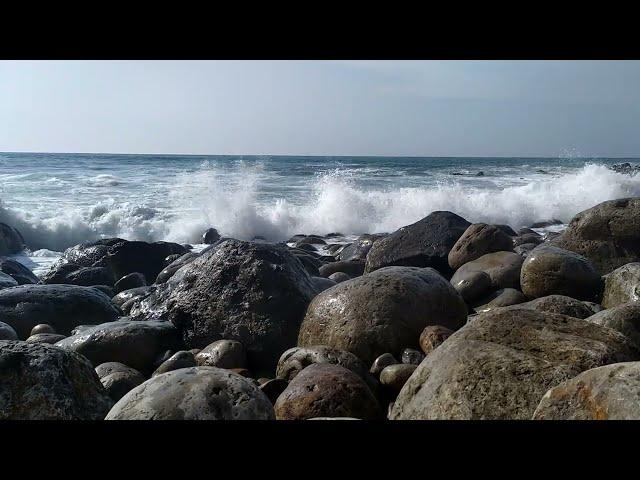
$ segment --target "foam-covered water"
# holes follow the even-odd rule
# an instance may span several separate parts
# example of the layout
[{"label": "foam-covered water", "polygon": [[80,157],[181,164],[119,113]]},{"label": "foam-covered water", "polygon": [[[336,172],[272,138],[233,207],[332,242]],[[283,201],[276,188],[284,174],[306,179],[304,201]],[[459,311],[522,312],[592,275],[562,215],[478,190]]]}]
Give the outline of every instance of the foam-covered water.
[{"label": "foam-covered water", "polygon": [[282,241],[296,233],[319,234],[338,232],[350,235],[391,231],[416,221],[435,210],[450,210],[473,222],[503,223],[518,228],[542,220],[556,218],[566,222],[578,212],[608,199],[640,195],[640,177],[616,173],[605,167],[626,159],[557,158],[553,159],[490,158],[297,157],[52,154],[2,153],[0,157],[0,221],[13,225],[21,231],[30,249],[24,258],[41,270],[66,248],[84,241],[113,236],[149,241],[162,240],[197,243],[204,229],[213,226],[223,235],[243,239],[260,236],[272,241]]}]

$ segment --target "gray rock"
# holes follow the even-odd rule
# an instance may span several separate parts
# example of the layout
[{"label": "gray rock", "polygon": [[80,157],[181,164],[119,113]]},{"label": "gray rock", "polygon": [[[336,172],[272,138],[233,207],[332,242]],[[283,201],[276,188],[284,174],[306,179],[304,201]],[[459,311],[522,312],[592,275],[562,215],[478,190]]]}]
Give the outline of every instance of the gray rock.
[{"label": "gray rock", "polygon": [[65,284],[83,286],[91,286],[102,285],[113,286],[115,280],[109,268],[101,266],[93,267],[85,267],[72,263],[61,263],[54,265],[42,278],[42,284]]},{"label": "gray rock", "polygon": [[82,356],[42,343],[30,343],[18,341],[0,341],[0,420],[102,420],[113,404],[88,361]]},{"label": "gray rock", "polygon": [[593,323],[619,331],[632,341],[636,345],[640,348],[640,303],[628,303],[615,306],[609,309],[603,310],[585,319]]},{"label": "gray rock", "polygon": [[120,368],[100,377],[100,380],[103,386],[113,401],[116,402],[122,398],[127,393],[145,381],[145,377],[141,373],[134,369],[128,367],[126,368]]},{"label": "gray rock", "polygon": [[367,385],[360,377],[350,370],[339,365],[324,363],[317,363],[309,366],[297,374],[278,398],[275,404],[276,418],[282,420],[302,420],[317,417],[352,417],[364,419],[380,419],[383,415],[378,401]]},{"label": "gray rock", "polygon": [[487,295],[493,287],[491,277],[484,271],[473,271],[475,272],[470,272],[466,275],[460,275],[452,285],[467,303],[471,303],[479,298]]},{"label": "gray rock", "polygon": [[38,334],[33,334],[26,339],[26,342],[45,343],[50,344],[54,344],[66,338],[66,336],[53,333],[42,333]]},{"label": "gray rock", "polygon": [[24,249],[24,240],[18,230],[4,223],[0,223],[0,256],[9,255],[19,253]]},{"label": "gray rock", "polygon": [[13,287],[18,286],[18,282],[12,277],[9,275],[2,272],[0,272],[0,290]]},{"label": "gray rock", "polygon": [[135,298],[140,299],[145,297],[151,294],[156,288],[152,286],[143,286],[145,287],[140,287],[122,291],[117,294],[111,299],[114,304],[121,307],[127,302]]},{"label": "gray rock", "polygon": [[611,363],[635,360],[640,356],[640,352],[619,332],[571,317],[519,308],[502,308],[479,316],[451,336],[421,363],[399,393],[391,415],[391,419],[530,419],[539,401],[547,390],[585,370]]},{"label": "gray rock", "polygon": [[514,238],[513,239],[513,248],[518,247],[524,245],[530,244],[539,245],[543,243],[544,239],[538,234],[534,232],[530,233],[525,233]]},{"label": "gray rock", "polygon": [[549,295],[549,296],[538,298],[530,301],[507,307],[505,308],[522,308],[545,312],[565,315],[576,318],[585,319],[593,314],[591,308],[583,302],[570,297],[559,295]]},{"label": "gray rock", "polygon": [[178,331],[171,323],[164,321],[129,321],[125,320],[97,325],[86,329],[57,343],[56,346],[82,354],[86,357],[95,365],[107,362],[119,362],[144,373],[151,373],[154,369],[154,362],[166,349],[179,350],[181,346],[181,339]]},{"label": "gray rock", "polygon": [[202,243],[207,244],[209,245],[214,244],[219,240],[220,240],[220,236],[218,232],[215,228],[209,228],[203,233],[202,238]]},{"label": "gray rock", "polygon": [[232,340],[217,340],[204,348],[194,357],[198,366],[209,366],[228,369],[235,368],[243,368],[247,367],[247,360],[245,348],[240,342]]},{"label": "gray rock", "polygon": [[122,363],[118,362],[105,362],[95,367],[95,371],[100,379],[112,373],[117,372],[128,372],[132,371],[137,372],[136,370]]},{"label": "gray rock", "polygon": [[320,276],[324,277],[328,277],[336,273],[341,272],[346,274],[353,278],[360,276],[364,273],[365,263],[361,260],[356,260],[352,261],[339,261],[333,262],[320,266],[318,270]]},{"label": "gray rock", "polygon": [[400,267],[387,267],[337,285],[315,297],[309,306],[298,336],[298,346],[326,345],[353,353],[366,363],[372,362],[377,356],[387,352],[398,355],[406,346],[417,345],[419,334],[428,324],[440,324],[456,330],[466,322],[467,310],[464,301],[447,280],[432,268]]},{"label": "gray rock", "polygon": [[386,236],[387,235],[375,234],[374,235],[366,234],[361,236],[354,242],[344,247],[339,254],[339,260],[344,261],[355,261],[353,260],[365,261],[368,253],[371,248],[376,241]]},{"label": "gray rock", "polygon": [[107,416],[106,420],[274,420],[274,411],[271,402],[250,380],[227,370],[211,367],[191,367],[172,371],[153,377],[129,392],[115,404]]},{"label": "gray rock", "polygon": [[413,364],[394,364],[396,365],[391,365],[383,369],[380,375],[380,381],[382,385],[398,393],[419,365]]},{"label": "gray rock", "polygon": [[384,353],[375,359],[370,368],[370,373],[374,375],[379,376],[382,371],[385,368],[391,365],[400,364],[400,363],[392,354],[388,353]]},{"label": "gray rock", "polygon": [[0,340],[18,340],[18,336],[15,330],[9,325],[5,323],[0,321]]},{"label": "gray rock", "polygon": [[608,308],[627,303],[640,301],[640,263],[637,262],[624,265],[616,269],[604,277],[604,286],[602,300],[602,306]]},{"label": "gray rock", "polygon": [[311,277],[312,282],[317,292],[319,293],[332,287],[337,284],[337,283],[330,279],[322,277]]},{"label": "gray rock", "polygon": [[116,294],[125,291],[136,288],[145,287],[147,284],[144,275],[138,272],[134,272],[124,276],[115,283],[114,287]]},{"label": "gray rock", "polygon": [[189,263],[195,259],[199,257],[199,255],[193,252],[189,252],[180,256],[173,261],[160,272],[156,278],[155,283],[159,284],[167,282],[178,270]]},{"label": "gray rock", "polygon": [[419,365],[425,357],[425,354],[417,350],[408,348],[404,349],[401,355],[401,359],[403,364]]},{"label": "gray rock", "polygon": [[440,325],[433,325],[425,328],[421,334],[419,340],[420,346],[424,354],[428,355],[436,348],[444,342],[454,331]]},{"label": "gray rock", "polygon": [[42,323],[44,324],[39,324],[33,327],[30,333],[30,335],[34,335],[46,333],[50,334],[54,334],[57,333],[53,327],[51,325]]},{"label": "gray rock", "polygon": [[526,244],[521,244],[517,246],[513,249],[515,253],[517,253],[522,256],[523,259],[527,259],[526,258],[530,252],[538,246],[538,244],[534,243],[524,243]]},{"label": "gray rock", "polygon": [[467,229],[454,245],[448,255],[448,263],[453,270],[456,270],[466,263],[477,259],[486,254],[501,251],[510,251],[514,248],[512,238],[496,226],[479,223],[470,225]]},{"label": "gray rock", "polygon": [[0,258],[0,272],[10,275],[19,285],[28,284],[35,284],[39,282],[38,278],[30,269],[18,262],[9,258]]},{"label": "gray rock", "polygon": [[327,277],[337,283],[341,283],[343,282],[351,279],[351,277],[347,274],[343,272],[336,272]]},{"label": "gray rock", "polygon": [[523,262],[522,257],[514,252],[494,252],[483,256],[475,260],[465,264],[457,270],[451,279],[453,285],[457,284],[463,280],[480,271],[487,273],[491,279],[492,286],[497,289],[511,288],[520,289],[520,272]]},{"label": "gray rock", "polygon": [[367,255],[365,271],[370,272],[388,266],[399,266],[432,267],[448,276],[452,272],[448,262],[448,255],[453,246],[471,224],[461,217],[450,212],[442,211],[436,211],[416,223],[401,228],[395,232],[375,242]]},{"label": "gray rock", "polygon": [[599,298],[602,288],[602,282],[599,274],[591,262],[579,254],[550,245],[540,245],[530,252],[522,266],[520,281],[523,293],[529,297],[536,298],[551,295],[563,295],[578,299],[591,301]]},{"label": "gray rock", "polygon": [[59,334],[68,335],[75,326],[82,324],[96,324],[113,321],[121,314],[118,308],[110,302],[105,295],[92,288],[70,285],[24,285],[0,291],[0,318],[15,329],[20,339],[26,339],[34,326],[43,323],[51,324]]},{"label": "gray rock", "polygon": [[479,313],[483,313],[497,308],[514,305],[521,304],[527,301],[527,297],[523,293],[516,289],[510,288],[505,288],[496,291],[472,304],[475,311]]},{"label": "gray rock", "polygon": [[178,351],[167,359],[153,372],[152,376],[156,376],[167,372],[183,368],[188,368],[197,366],[194,354],[189,351]]},{"label": "gray rock", "polygon": [[542,398],[533,415],[533,420],[640,420],[640,397],[638,393],[640,389],[640,362],[626,362],[608,365],[588,370],[550,389]]}]

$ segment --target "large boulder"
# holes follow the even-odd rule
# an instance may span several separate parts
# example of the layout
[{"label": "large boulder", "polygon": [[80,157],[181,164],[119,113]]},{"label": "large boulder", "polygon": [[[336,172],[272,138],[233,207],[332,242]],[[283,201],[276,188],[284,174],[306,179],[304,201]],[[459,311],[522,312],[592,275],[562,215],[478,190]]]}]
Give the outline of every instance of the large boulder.
[{"label": "large boulder", "polygon": [[570,297],[559,295],[551,295],[542,297],[526,302],[516,304],[504,308],[515,308],[519,309],[524,308],[544,312],[559,314],[582,319],[592,316],[594,312],[588,303],[580,301]]},{"label": "large boulder", "polygon": [[406,383],[396,399],[391,415],[391,419],[530,419],[538,403],[546,391],[586,370],[611,363],[640,359],[640,352],[619,332],[583,320],[561,315],[518,308],[502,308],[478,316],[450,337],[426,357]]},{"label": "large boulder", "polygon": [[0,340],[18,340],[18,336],[15,330],[9,325],[5,323],[0,321]]},{"label": "large boulder", "polygon": [[361,236],[356,240],[342,249],[339,254],[339,260],[344,261],[362,261],[366,260],[367,254],[375,242],[387,235],[377,234],[366,234]]},{"label": "large boulder", "polygon": [[73,263],[58,263],[56,267],[49,270],[43,277],[41,283],[46,284],[66,284],[82,286],[96,286],[101,285],[114,286],[115,279],[110,269],[106,267],[83,267]]},{"label": "large boulder", "polygon": [[427,325],[441,325],[456,330],[466,322],[467,308],[464,301],[447,280],[432,268],[402,267],[387,267],[357,278],[343,282],[319,294],[310,304],[300,330],[298,346],[324,345],[351,352],[369,365],[381,354],[388,352],[398,356],[405,347],[417,347],[420,334]]},{"label": "large boulder", "polygon": [[627,263],[640,261],[640,198],[626,198],[604,202],[577,214],[571,221],[562,234],[550,241],[561,248],[576,252],[586,257],[594,264],[601,274],[606,274]]},{"label": "large boulder", "polygon": [[481,223],[470,225],[462,236],[456,242],[448,255],[448,263],[453,270],[456,270],[466,263],[474,260],[486,254],[501,251],[511,251],[513,248],[513,239],[497,226]]},{"label": "large boulder", "polygon": [[602,298],[602,306],[608,309],[618,305],[627,303],[640,301],[640,262],[634,262],[622,266],[616,269],[604,276],[604,286]]},{"label": "large boulder", "polygon": [[118,308],[112,304],[107,296],[94,288],[70,285],[23,285],[0,291],[0,318],[15,329],[20,339],[28,338],[33,327],[42,323],[50,324],[59,334],[68,335],[74,327],[83,324],[97,324],[114,321],[120,314]]},{"label": "large boulder", "polygon": [[89,362],[83,356],[42,343],[30,343],[18,341],[0,341],[0,420],[102,420],[113,404]]},{"label": "large boulder", "polygon": [[39,282],[38,278],[29,268],[14,260],[9,258],[0,258],[0,272],[4,273],[12,277],[19,285],[28,284],[35,284]]},{"label": "large boulder", "polygon": [[446,275],[450,275],[451,271],[448,261],[448,255],[455,243],[471,224],[462,217],[447,211],[436,211],[419,221],[411,225],[403,227],[391,234],[376,241],[367,254],[365,271],[370,272],[388,266],[399,266],[432,267]]},{"label": "large boulder", "polygon": [[167,350],[179,350],[182,342],[178,331],[171,323],[164,321],[139,321],[119,320],[119,321],[93,326],[54,344],[58,347],[74,351],[85,356],[95,366],[108,362],[119,362],[145,373],[150,373],[154,370],[156,360]]},{"label": "large boulder", "polygon": [[196,254],[198,253],[188,252],[174,260],[159,273],[155,280],[156,284],[164,283],[170,279],[176,271],[192,261],[200,255]]},{"label": "large boulder", "polygon": [[271,420],[275,418],[272,403],[250,380],[230,371],[213,367],[193,367],[175,370],[155,376],[130,391],[116,403],[106,417],[107,420]]},{"label": "large boulder", "polygon": [[297,374],[278,398],[274,405],[277,420],[303,420],[316,417],[352,417],[369,420],[380,419],[383,415],[379,404],[374,394],[360,377],[348,369],[339,365],[327,363],[316,363],[307,367]]},{"label": "large boulder", "polygon": [[309,301],[315,296],[316,291],[311,279],[300,262],[288,251],[287,247],[279,245],[226,240],[183,267],[166,283],[158,285],[158,289],[131,309],[130,316],[159,317],[172,321],[182,333],[186,345],[190,348],[203,348],[216,340],[225,339],[237,340],[243,344],[252,370],[273,370],[281,353],[287,349],[295,346],[299,328]]},{"label": "large boulder", "polygon": [[596,313],[585,319],[588,321],[606,327],[611,328],[622,333],[640,348],[640,303],[626,303]]},{"label": "large boulder", "polygon": [[640,420],[640,362],[625,362],[603,366],[588,370],[550,389],[542,398],[533,415],[533,419],[538,420]]},{"label": "large boulder", "polygon": [[4,223],[0,223],[0,256],[5,255],[9,255],[19,253],[24,250],[25,244],[23,237],[18,230]]},{"label": "large boulder", "polygon": [[535,298],[550,295],[563,295],[578,299],[591,301],[599,298],[602,288],[602,282],[599,273],[588,259],[578,254],[555,246],[543,244],[532,250],[528,255],[522,266],[520,281],[523,294]]},{"label": "large boulder", "polygon": [[488,274],[491,279],[492,287],[496,289],[503,289],[507,288],[520,289],[520,277],[523,260],[521,256],[516,253],[507,251],[500,251],[486,254],[458,268],[451,279],[452,284],[457,285],[473,276],[478,272],[484,272]]},{"label": "large boulder", "polygon": [[13,287],[18,286],[18,282],[12,277],[9,275],[2,272],[0,272],[0,290]]}]

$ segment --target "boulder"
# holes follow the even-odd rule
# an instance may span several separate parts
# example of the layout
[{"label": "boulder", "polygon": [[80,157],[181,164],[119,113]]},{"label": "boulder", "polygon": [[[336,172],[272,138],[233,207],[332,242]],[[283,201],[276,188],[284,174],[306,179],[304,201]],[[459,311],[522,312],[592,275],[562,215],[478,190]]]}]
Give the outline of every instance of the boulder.
[{"label": "boulder", "polygon": [[138,272],[144,276],[148,284],[154,282],[159,273],[164,269],[164,259],[168,256],[174,254],[185,254],[188,250],[183,246],[175,243],[167,242],[158,242],[150,243],[138,241],[128,241],[110,247],[105,259],[107,264],[113,272],[114,278],[121,278],[131,273]]},{"label": "boulder", "polygon": [[370,368],[370,373],[374,375],[379,376],[382,371],[387,367],[391,365],[399,364],[402,363],[395,359],[393,355],[389,353],[385,353],[376,358],[372,364]]},{"label": "boulder", "polygon": [[194,357],[198,366],[209,366],[228,369],[237,368],[245,368],[247,364],[246,352],[243,346],[240,342],[232,340],[217,340],[204,348]]},{"label": "boulder", "polygon": [[528,254],[522,266],[520,281],[522,291],[526,296],[536,298],[551,295],[563,295],[578,299],[591,301],[599,298],[602,288],[602,282],[599,274],[591,262],[579,254],[550,245],[543,244],[537,247]]},{"label": "boulder", "polygon": [[319,275],[326,278],[336,273],[341,272],[346,274],[353,278],[360,276],[364,273],[365,263],[361,260],[354,260],[352,261],[339,261],[333,262],[323,265],[318,268]]},{"label": "boulder", "polygon": [[42,323],[44,324],[39,324],[33,327],[30,333],[30,335],[34,335],[46,333],[50,334],[54,334],[57,333],[53,327],[51,325]]},{"label": "boulder", "polygon": [[625,264],[633,262],[640,262],[640,198],[625,198],[604,202],[577,214],[571,221],[562,234],[549,241],[560,247],[580,254],[586,257],[594,264],[601,274],[606,274]]},{"label": "boulder", "polygon": [[586,321],[616,330],[622,333],[631,341],[640,348],[640,303],[626,303],[599,312],[586,318]]},{"label": "boulder", "polygon": [[424,354],[428,355],[436,348],[440,345],[449,337],[453,334],[453,331],[440,325],[432,325],[425,328],[421,334],[419,340],[420,346]]},{"label": "boulder", "polygon": [[9,325],[5,323],[0,321],[0,340],[18,340],[18,336],[14,328]]},{"label": "boulder", "polygon": [[425,357],[425,354],[420,351],[413,349],[408,348],[404,349],[401,355],[401,363],[406,364],[419,365]]},{"label": "boulder", "polygon": [[278,398],[275,404],[276,418],[282,420],[303,420],[316,417],[353,417],[370,420],[383,418],[383,414],[376,398],[367,385],[361,378],[350,370],[342,366],[328,363],[317,363],[309,366],[298,373]]},{"label": "boulder", "polygon": [[38,277],[28,268],[22,264],[10,258],[0,258],[0,272],[4,273],[12,277],[19,285],[30,284],[35,284],[39,282]]},{"label": "boulder", "polygon": [[550,389],[542,398],[533,415],[533,420],[640,420],[640,362],[624,362],[599,367],[588,370]]},{"label": "boulder", "polygon": [[530,233],[525,233],[513,238],[513,248],[518,247],[523,245],[532,244],[537,246],[541,244],[545,241],[542,236],[534,232]]},{"label": "boulder", "polygon": [[492,287],[498,289],[511,288],[520,289],[520,276],[523,260],[521,256],[513,252],[504,251],[491,253],[482,256],[477,259],[467,263],[460,267],[455,273],[451,279],[451,283],[455,285],[469,278],[477,272],[481,271],[487,273],[491,279]]},{"label": "boulder", "polygon": [[164,321],[135,321],[123,320],[94,326],[83,330],[79,333],[58,342],[56,346],[82,354],[96,366],[106,362],[119,362],[144,373],[150,374],[154,369],[154,361],[167,350],[179,350],[181,346],[181,340],[179,332],[171,323]]},{"label": "boulder", "polygon": [[0,272],[0,290],[13,287],[18,286],[18,282],[12,277],[9,275],[2,272]]},{"label": "boulder", "polygon": [[167,282],[175,273],[179,269],[190,262],[199,257],[199,255],[192,252],[188,252],[174,260],[169,264],[160,272],[156,278],[155,283],[159,284]]},{"label": "boulder", "polygon": [[395,392],[399,392],[409,378],[417,368],[417,364],[394,364],[383,369],[380,375],[380,383],[385,387]]},{"label": "boulder", "polygon": [[491,278],[485,271],[475,271],[465,275],[460,275],[452,285],[455,289],[467,303],[471,303],[479,298],[485,296],[492,290],[493,286]]},{"label": "boulder", "polygon": [[376,241],[367,254],[365,272],[371,272],[384,267],[392,266],[432,267],[448,277],[452,272],[448,262],[448,256],[453,246],[471,224],[461,217],[450,212],[442,211],[436,211],[419,221],[411,225],[403,227],[391,234]]},{"label": "boulder", "polygon": [[227,370],[211,367],[192,367],[172,371],[153,377],[129,392],[116,403],[106,417],[107,420],[274,420],[274,411],[271,402],[250,380]]},{"label": "boulder", "polygon": [[339,255],[339,260],[344,261],[365,261],[369,251],[375,242],[387,235],[375,234],[374,235],[366,234],[361,236],[355,241],[342,249]]},{"label": "boulder", "polygon": [[193,353],[189,351],[178,351],[167,359],[153,372],[152,376],[156,376],[167,372],[183,368],[188,368],[197,366],[195,357]]},{"label": "boulder", "polygon": [[350,280],[352,277],[347,274],[343,272],[336,272],[327,277],[337,283],[341,283],[345,281]]},{"label": "boulder", "polygon": [[18,341],[0,341],[0,420],[102,420],[113,404],[88,361],[80,355],[42,343],[30,343]]},{"label": "boulder", "polygon": [[527,297],[523,293],[516,289],[510,288],[503,288],[505,289],[500,289],[478,300],[472,304],[473,307],[476,312],[481,313],[489,311],[496,308],[514,305],[521,304],[527,301]]},{"label": "boulder", "polygon": [[324,345],[351,352],[368,364],[381,354],[388,352],[398,356],[404,347],[418,346],[418,337],[427,325],[443,325],[456,330],[466,322],[467,310],[464,301],[447,280],[432,268],[402,267],[387,267],[365,275],[339,284],[321,293],[312,300],[300,329],[297,346]]},{"label": "boulder", "polygon": [[134,272],[124,276],[115,283],[114,287],[116,294],[120,292],[137,288],[143,287],[147,285],[144,275],[138,272]]},{"label": "boulder", "polygon": [[139,299],[145,297],[154,291],[156,287],[150,286],[146,286],[142,287],[139,287],[122,291],[117,294],[111,299],[114,304],[121,307],[127,302],[135,298]]},{"label": "boulder", "polygon": [[171,320],[182,333],[186,345],[190,348],[202,348],[216,340],[225,339],[237,340],[244,345],[251,367],[273,371],[282,352],[295,345],[299,327],[309,302],[315,296],[316,291],[311,279],[302,266],[285,246],[278,245],[226,240],[179,270],[167,283],[157,286],[157,290],[134,306],[130,313],[132,317],[141,318],[159,317]]},{"label": "boulder", "polygon": [[66,338],[66,336],[53,333],[42,333],[38,334],[33,334],[26,339],[26,342],[45,343],[50,344],[54,344]]},{"label": "boulder", "polygon": [[619,332],[571,317],[519,308],[502,308],[480,315],[451,336],[421,363],[399,393],[391,414],[392,419],[530,419],[538,403],[546,391],[586,370],[607,364],[635,360],[640,356],[640,352]]},{"label": "boulder", "polygon": [[24,250],[25,244],[23,237],[18,231],[18,230],[4,223],[0,223],[0,256],[9,255],[19,253]]},{"label": "boulder", "polygon": [[453,246],[448,255],[448,262],[450,267],[454,270],[456,270],[466,263],[477,259],[486,254],[501,251],[511,251],[513,247],[513,241],[511,237],[498,227],[481,223],[476,224],[472,224],[457,241]]},{"label": "boulder", "polygon": [[102,285],[113,286],[115,281],[110,269],[106,267],[83,267],[74,263],[58,263],[43,276],[41,284],[66,284],[82,286],[93,286]]},{"label": "boulder", "polygon": [[608,309],[621,304],[640,301],[640,262],[634,262],[622,266],[604,276],[604,286],[602,300],[602,306]]},{"label": "boulder", "polygon": [[210,245],[215,244],[221,238],[219,233],[218,232],[215,228],[209,228],[203,233],[202,238],[202,243]]},{"label": "boulder", "polygon": [[322,277],[318,277],[312,276],[311,280],[315,288],[318,293],[328,289],[332,287],[337,284],[337,283],[330,279]]},{"label": "boulder", "polygon": [[113,401],[116,402],[122,398],[127,393],[145,381],[145,377],[138,371],[132,368],[126,367],[111,372],[100,377],[100,380],[103,386]]},{"label": "boulder", "polygon": [[0,291],[0,318],[15,329],[20,339],[26,339],[34,326],[43,323],[50,324],[59,334],[68,335],[75,326],[82,324],[98,324],[115,320],[120,314],[119,309],[111,303],[108,297],[93,288],[70,285],[22,285],[13,288]]},{"label": "boulder", "polygon": [[524,308],[544,312],[559,314],[581,319],[585,319],[591,316],[594,312],[586,303],[567,296],[557,295],[548,295],[550,296],[541,297],[528,302],[519,303],[505,308],[515,308],[519,309]]}]

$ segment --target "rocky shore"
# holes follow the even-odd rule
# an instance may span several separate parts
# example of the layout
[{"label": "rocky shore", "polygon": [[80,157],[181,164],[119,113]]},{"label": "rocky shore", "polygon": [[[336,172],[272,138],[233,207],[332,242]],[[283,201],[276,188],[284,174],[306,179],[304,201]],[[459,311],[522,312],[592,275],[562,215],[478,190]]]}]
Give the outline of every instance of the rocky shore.
[{"label": "rocky shore", "polygon": [[549,218],[517,231],[506,225],[473,224],[453,212],[439,211],[389,234],[366,234],[346,246],[335,242],[336,235],[300,234],[281,244],[223,238],[212,228],[203,233],[204,250],[169,242],[150,243],[111,238],[67,248],[59,262],[40,278],[9,256],[25,248],[23,236],[10,225],[0,224],[0,419],[95,420],[151,419],[258,420],[356,419],[366,420],[445,419],[640,419],[640,197],[603,202],[576,215],[562,233],[539,233],[540,228],[560,222]]}]

